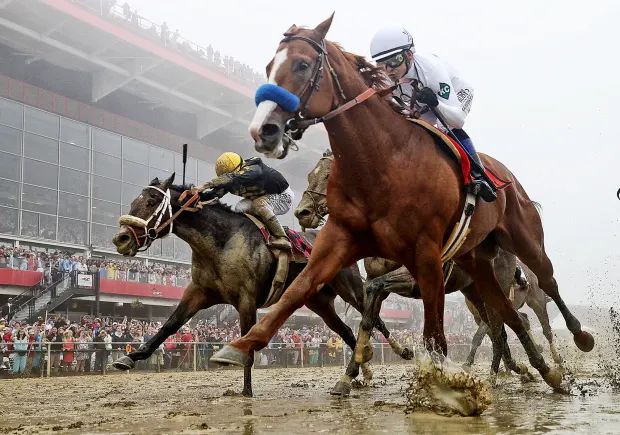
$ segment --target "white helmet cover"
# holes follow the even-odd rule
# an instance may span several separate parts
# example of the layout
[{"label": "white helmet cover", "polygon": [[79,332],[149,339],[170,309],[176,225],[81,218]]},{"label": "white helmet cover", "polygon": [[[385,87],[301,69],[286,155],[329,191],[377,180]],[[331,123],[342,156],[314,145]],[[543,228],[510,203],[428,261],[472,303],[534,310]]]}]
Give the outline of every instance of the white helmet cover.
[{"label": "white helmet cover", "polygon": [[375,61],[379,62],[386,59],[403,50],[408,50],[415,51],[413,39],[410,33],[405,28],[397,26],[381,28],[373,37],[370,44],[370,50],[371,56]]}]

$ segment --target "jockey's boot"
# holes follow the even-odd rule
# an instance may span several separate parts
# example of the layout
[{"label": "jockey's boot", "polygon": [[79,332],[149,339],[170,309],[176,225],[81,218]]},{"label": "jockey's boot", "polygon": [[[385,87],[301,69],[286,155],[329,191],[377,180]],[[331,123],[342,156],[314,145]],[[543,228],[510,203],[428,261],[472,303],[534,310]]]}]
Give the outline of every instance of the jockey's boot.
[{"label": "jockey's boot", "polygon": [[269,243],[270,248],[282,250],[286,252],[291,252],[292,248],[291,244],[286,234],[284,229],[271,209],[266,206],[254,206],[253,211],[261,220],[265,225],[271,236]]},{"label": "jockey's boot", "polygon": [[494,187],[484,174],[484,166],[477,152],[474,147],[472,140],[468,137],[460,140],[461,143],[474,162],[479,166],[477,168],[472,164],[471,173],[475,189],[483,200],[487,202],[493,202],[498,198]]}]

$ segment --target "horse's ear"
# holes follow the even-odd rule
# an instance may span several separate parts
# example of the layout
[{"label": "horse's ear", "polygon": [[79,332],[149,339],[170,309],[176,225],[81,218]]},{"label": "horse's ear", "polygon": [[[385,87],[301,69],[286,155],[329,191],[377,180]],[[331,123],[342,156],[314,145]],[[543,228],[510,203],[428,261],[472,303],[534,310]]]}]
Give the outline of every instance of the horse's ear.
[{"label": "horse's ear", "polygon": [[328,157],[332,155],[333,154],[331,150],[332,149],[328,149],[323,153],[323,157]]},{"label": "horse's ear", "polygon": [[155,186],[160,184],[160,182],[158,178],[159,177],[155,177],[149,184],[149,186]]},{"label": "horse's ear", "polygon": [[321,23],[314,29],[319,35],[321,40],[325,39],[326,35],[330,28],[335,12],[333,12],[330,17]]},{"label": "horse's ear", "polygon": [[286,31],[283,34],[285,37],[294,35],[294,34],[298,33],[298,27],[294,24]]},{"label": "horse's ear", "polygon": [[171,176],[163,182],[162,187],[161,185],[162,190],[166,190],[167,189],[171,186],[173,182],[175,177],[175,173],[173,172]]}]

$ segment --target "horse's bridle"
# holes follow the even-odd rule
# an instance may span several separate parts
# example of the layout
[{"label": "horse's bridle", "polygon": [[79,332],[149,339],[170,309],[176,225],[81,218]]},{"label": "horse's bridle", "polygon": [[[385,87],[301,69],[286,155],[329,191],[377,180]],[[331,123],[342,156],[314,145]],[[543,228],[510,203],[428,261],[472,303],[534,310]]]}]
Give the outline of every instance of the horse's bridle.
[{"label": "horse's bridle", "polygon": [[[129,214],[120,216],[119,221],[119,225],[125,225],[130,231],[134,238],[138,247],[137,251],[141,252],[146,250],[151,246],[152,242],[158,238],[161,231],[168,225],[168,231],[165,235],[172,233],[174,220],[183,212],[190,209],[193,204],[200,198],[200,194],[196,193],[182,205],[180,209],[173,214],[171,202],[171,193],[169,188],[165,191],[155,186],[147,186],[146,188],[154,189],[163,195],[160,204],[146,220]],[[142,227],[143,235],[138,235],[134,227]],[[187,192],[184,192],[179,198],[179,202],[185,197]],[[162,222],[166,214],[170,216],[166,221]],[[154,220],[154,225],[149,228],[149,223]]]},{"label": "horse's bridle", "polygon": [[[381,89],[368,88],[353,99],[348,101],[339,80],[336,72],[332,67],[329,61],[325,38],[318,42],[306,37],[297,35],[285,35],[285,38],[280,41],[281,44],[295,40],[300,40],[307,43],[316,50],[318,54],[313,72],[310,79],[299,94],[300,102],[299,108],[292,117],[285,122],[284,135],[289,140],[283,141],[285,147],[284,155],[288,154],[288,149],[291,145],[296,146],[293,140],[300,140],[307,127],[324,122],[363,102],[375,94],[383,95],[394,90],[398,86],[404,83],[408,83],[412,79],[402,79],[397,83],[389,87]],[[320,90],[320,83],[323,77],[324,63],[325,63],[333,79],[338,92],[339,98],[344,102],[323,116],[312,118],[305,118],[304,113],[314,92]],[[304,98],[307,93],[307,98]]]}]

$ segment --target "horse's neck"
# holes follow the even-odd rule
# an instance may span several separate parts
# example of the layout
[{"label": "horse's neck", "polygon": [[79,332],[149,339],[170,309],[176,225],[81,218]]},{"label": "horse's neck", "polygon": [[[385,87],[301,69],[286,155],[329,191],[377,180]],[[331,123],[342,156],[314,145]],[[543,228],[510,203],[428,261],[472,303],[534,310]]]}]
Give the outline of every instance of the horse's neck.
[{"label": "horse's neck", "polygon": [[233,236],[235,227],[234,223],[235,219],[241,219],[236,214],[219,208],[215,206],[204,206],[202,210],[194,213],[188,211],[181,213],[174,223],[173,233],[189,244],[194,254],[197,254],[199,258],[209,259],[210,262],[216,261],[220,256],[221,247]]}]

